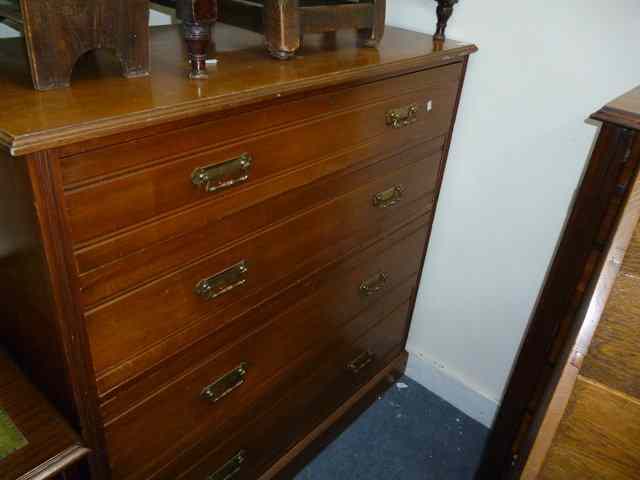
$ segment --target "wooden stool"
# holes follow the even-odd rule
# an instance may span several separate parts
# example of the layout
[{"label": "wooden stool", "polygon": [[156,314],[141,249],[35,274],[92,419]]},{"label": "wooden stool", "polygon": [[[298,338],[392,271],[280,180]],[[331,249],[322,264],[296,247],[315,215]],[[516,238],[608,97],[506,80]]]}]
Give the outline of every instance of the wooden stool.
[{"label": "wooden stool", "polygon": [[253,2],[246,2],[242,0],[220,0],[220,18],[222,22],[264,33],[269,52],[278,59],[287,59],[292,57],[301,46],[303,35],[309,33],[329,33],[344,29],[354,29],[359,30],[364,46],[376,47],[383,37],[385,25],[386,0],[260,0]]},{"label": "wooden stool", "polygon": [[137,77],[149,74],[149,32],[148,21],[149,15],[148,0],[0,0],[0,19],[23,32],[27,48],[34,87],[40,91],[69,86],[73,68],[78,59],[85,53],[100,48],[113,49],[121,62],[124,77]]}]

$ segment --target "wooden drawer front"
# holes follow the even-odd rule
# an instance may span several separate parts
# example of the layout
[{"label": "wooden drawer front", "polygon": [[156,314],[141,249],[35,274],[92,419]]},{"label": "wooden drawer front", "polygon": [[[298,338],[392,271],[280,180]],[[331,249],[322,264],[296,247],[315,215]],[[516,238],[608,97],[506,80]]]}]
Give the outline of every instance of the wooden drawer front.
[{"label": "wooden drawer front", "polygon": [[[382,237],[361,244],[355,253],[335,259],[321,268],[311,268],[309,273],[295,283],[282,282],[282,287],[274,288],[275,294],[263,300],[255,300],[251,297],[223,313],[229,319],[212,330],[206,321],[167,339],[159,350],[162,354],[172,347],[177,351],[167,360],[156,364],[158,356],[153,357],[154,349],[147,350],[146,355],[133,358],[97,380],[102,393],[100,397],[102,418],[109,422],[127,411],[134,405],[148,397],[149,393],[160,389],[213,354],[226,348],[248,334],[259,329],[303,299],[313,295],[334,279],[346,277],[353,271],[379,257],[415,232],[428,231],[433,217],[428,213],[410,221],[399,228],[385,233]],[[143,372],[133,379],[130,372]],[[198,339],[185,344],[184,338]],[[186,346],[179,348],[180,343]]]},{"label": "wooden drawer front", "polygon": [[[90,306],[143,282],[151,280],[194,259],[208,254],[235,240],[356,188],[390,172],[421,160],[428,159],[428,163],[422,173],[424,185],[435,188],[442,154],[443,136],[435,140],[423,143],[382,161],[378,160],[365,168],[344,170],[337,175],[333,175],[244,209],[239,210],[223,203],[214,203],[148,227],[147,231],[160,236],[150,245],[140,248],[144,241],[138,242],[136,238],[139,232],[106,242],[76,254],[80,265],[95,264],[98,260],[107,262],[81,274],[80,281],[83,303]],[[324,163],[319,169],[324,173],[330,170]],[[120,251],[125,252],[128,248],[130,251],[118,257]],[[309,172],[300,172],[304,176],[308,176]]]},{"label": "wooden drawer front", "polygon": [[[280,457],[330,415],[345,401],[403,351],[403,337],[408,325],[408,315],[411,303],[407,302],[392,311],[363,336],[354,341],[344,341],[333,345],[312,373],[289,387],[285,395],[270,405],[270,409],[252,421],[244,423],[240,431],[230,432],[227,443],[221,444],[213,440],[199,444],[186,458],[152,478],[156,480],[162,479],[201,480],[216,472],[240,451],[244,453],[244,461],[234,480],[256,480]],[[356,373],[351,370],[350,364],[364,353],[372,354],[373,361]]]},{"label": "wooden drawer front", "polygon": [[404,95],[435,84],[458,83],[461,77],[461,63],[449,65],[349,88],[337,89],[329,93],[315,95],[296,100],[284,100],[272,106],[259,109],[252,107],[246,113],[238,113],[230,117],[224,113],[217,115],[222,118],[199,123],[188,127],[167,131],[157,135],[143,137],[123,143],[117,136],[113,138],[112,145],[83,152],[77,152],[86,148],[82,145],[67,147],[61,150],[62,179],[65,186],[71,188],[145,165],[164,162],[176,157],[194,153],[301,121],[377,102],[395,96]]},{"label": "wooden drawer front", "polygon": [[[253,415],[273,402],[264,402],[263,397],[275,389],[281,389],[299,372],[298,367],[307,370],[317,364],[313,351],[322,352],[327,345],[342,339],[348,340],[359,336],[383,315],[411,298],[415,288],[420,261],[426,238],[426,229],[422,228],[380,256],[338,278],[327,278],[314,293],[273,318],[271,322],[203,363],[128,412],[107,425],[107,437],[112,462],[119,475],[127,475],[142,464],[170,453],[170,449],[190,444],[195,439],[215,433],[221,423],[228,421],[237,426],[233,419],[250,410]],[[239,366],[247,364],[243,383],[236,377],[228,386],[230,392],[215,403],[201,398],[203,388]],[[368,359],[360,358],[358,368],[365,370]],[[404,330],[393,337],[398,344],[404,335]],[[363,292],[363,286],[370,288],[369,296]],[[381,275],[387,277],[385,282],[380,281]]]},{"label": "wooden drawer front", "polygon": [[[247,296],[257,291],[269,292],[269,286],[280,279],[289,278],[291,282],[308,271],[307,265],[317,257],[324,258],[324,264],[343,255],[369,238],[374,238],[392,227],[431,210],[433,203],[433,186],[423,184],[422,174],[429,160],[425,159],[368,184],[289,221],[272,227],[231,247],[86,313],[86,318],[95,369],[99,374],[186,327],[200,317],[214,315],[208,318],[211,331],[225,321],[224,309],[235,302],[241,302],[248,307],[252,304],[246,302]],[[242,261],[246,261],[249,269],[244,283],[212,300],[207,300],[194,293],[196,284]],[[377,193],[389,191],[399,185],[403,190],[401,202],[393,208],[375,208],[372,200]]]},{"label": "wooden drawer front", "polygon": [[[444,135],[450,128],[457,91],[457,84],[452,82],[386,101],[268,134],[220,148],[181,158],[87,186],[71,190],[66,193],[66,201],[73,240],[79,244],[199,202],[216,201],[264,182],[272,181],[276,176],[291,171],[385,135],[390,138],[406,135],[412,131],[421,131],[425,140]],[[222,164],[245,154],[251,155],[252,161],[247,171],[233,166],[233,172],[225,175],[225,181],[236,184],[228,188],[209,193],[191,183],[195,169]],[[397,129],[386,124],[386,115],[394,109],[405,108],[410,105],[416,106],[415,122]],[[406,116],[404,109],[399,115]]]}]

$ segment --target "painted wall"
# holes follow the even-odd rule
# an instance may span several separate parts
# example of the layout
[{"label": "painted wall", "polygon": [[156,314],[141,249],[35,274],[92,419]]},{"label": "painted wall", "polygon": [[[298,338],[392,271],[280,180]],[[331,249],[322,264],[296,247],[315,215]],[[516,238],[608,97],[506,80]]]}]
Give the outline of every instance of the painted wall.
[{"label": "painted wall", "polygon": [[0,23],[0,38],[7,38],[19,36],[18,32],[16,31],[4,24]]},{"label": "painted wall", "polygon": [[[529,0],[459,1],[448,31],[449,37],[476,43],[481,50],[471,60],[440,202],[409,342],[412,357],[410,374],[456,405],[489,425],[497,402],[500,398],[561,229],[571,199],[597,131],[596,125],[585,123],[585,119],[600,106],[640,83],[640,60],[637,53],[640,40],[640,2],[633,0],[606,2],[598,0],[566,0],[562,2],[536,2]],[[387,23],[432,34],[435,27],[435,3],[431,0],[390,0]]]}]

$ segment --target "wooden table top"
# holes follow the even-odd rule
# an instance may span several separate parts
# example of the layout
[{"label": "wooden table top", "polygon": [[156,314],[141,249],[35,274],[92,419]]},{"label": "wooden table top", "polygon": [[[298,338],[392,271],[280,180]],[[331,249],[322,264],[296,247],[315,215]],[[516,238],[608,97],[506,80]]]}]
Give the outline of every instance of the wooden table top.
[{"label": "wooden table top", "polygon": [[71,88],[44,92],[35,91],[32,86],[22,38],[0,40],[0,89],[4,94],[0,115],[0,145],[19,155],[117,133],[232,107],[276,99],[281,96],[339,83],[360,80],[403,70],[410,71],[453,60],[458,56],[465,56],[475,51],[475,46],[448,40],[443,44],[434,45],[432,36],[389,27],[379,48],[357,48],[355,31],[340,32],[336,37],[317,35],[305,35],[305,45],[296,58],[285,62],[272,59],[264,49],[263,36],[219,23],[215,30],[216,49],[209,55],[219,60],[217,65],[211,65],[209,80],[191,81],[187,79],[189,68],[180,34],[176,26],[154,27],[151,34],[151,77],[127,79],[120,76],[120,69],[113,57],[102,52],[85,57],[76,67]]},{"label": "wooden table top", "polygon": [[81,444],[78,436],[54,409],[30,383],[8,357],[4,350],[0,349],[0,408],[8,417],[26,441],[18,444],[19,448],[0,460],[0,478],[4,480],[37,480],[46,479],[84,457],[89,452]]},{"label": "wooden table top", "polygon": [[640,130],[640,85],[632,90],[621,96],[609,103],[599,111],[593,115],[595,119],[606,122],[618,124],[636,130]]}]

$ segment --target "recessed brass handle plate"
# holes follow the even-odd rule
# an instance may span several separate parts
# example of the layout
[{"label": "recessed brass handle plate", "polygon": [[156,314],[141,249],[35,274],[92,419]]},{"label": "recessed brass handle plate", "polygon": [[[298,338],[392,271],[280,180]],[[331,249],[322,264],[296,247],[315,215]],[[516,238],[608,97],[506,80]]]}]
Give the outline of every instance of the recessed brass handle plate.
[{"label": "recessed brass handle plate", "polygon": [[357,374],[370,364],[375,360],[375,354],[370,351],[366,351],[357,356],[356,358],[347,364],[347,368],[352,372]]},{"label": "recessed brass handle plate", "polygon": [[386,208],[391,207],[399,203],[402,198],[404,190],[400,184],[395,186],[374,195],[373,200],[373,206],[377,208]]},{"label": "recessed brass handle plate", "polygon": [[195,286],[194,291],[197,295],[209,300],[216,298],[246,283],[246,279],[248,270],[248,262],[244,260],[237,264],[223,271],[218,273],[213,276],[199,281]]},{"label": "recessed brass handle plate", "polygon": [[418,107],[415,103],[408,106],[389,110],[386,114],[386,123],[387,125],[397,129],[408,126],[417,121]]},{"label": "recessed brass handle plate", "polygon": [[207,477],[207,480],[230,480],[236,476],[241,470],[241,466],[245,460],[246,456],[246,452],[243,450],[241,450],[219,469],[215,472],[211,474]]},{"label": "recessed brass handle plate", "polygon": [[388,275],[384,273],[379,273],[373,277],[366,280],[361,283],[360,288],[360,292],[366,296],[370,296],[383,290],[387,283],[388,279]]},{"label": "recessed brass handle plate", "polygon": [[201,167],[195,169],[191,176],[192,183],[209,193],[228,188],[247,181],[249,178],[250,170],[253,163],[253,158],[249,153],[244,153],[238,157],[219,164]]},{"label": "recessed brass handle plate", "polygon": [[224,375],[203,389],[201,393],[202,398],[211,402],[216,403],[228,395],[243,384],[244,384],[248,368],[248,364],[244,362],[237,367]]}]

